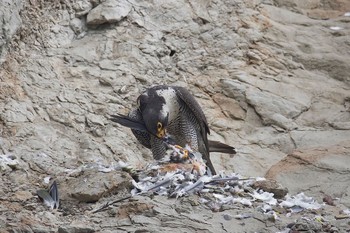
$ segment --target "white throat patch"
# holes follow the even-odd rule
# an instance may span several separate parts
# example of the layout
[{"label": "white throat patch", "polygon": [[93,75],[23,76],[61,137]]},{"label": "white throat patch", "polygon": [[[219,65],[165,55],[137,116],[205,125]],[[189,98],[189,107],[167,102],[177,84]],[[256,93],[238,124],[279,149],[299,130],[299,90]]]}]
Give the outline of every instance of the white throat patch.
[{"label": "white throat patch", "polygon": [[177,100],[178,97],[177,96],[175,90],[169,87],[166,89],[157,90],[156,93],[160,96],[162,96],[165,100],[165,104],[163,104],[161,112],[162,116],[162,117],[166,117],[169,112],[169,116],[168,121],[171,122],[177,115],[179,111],[179,104]]}]

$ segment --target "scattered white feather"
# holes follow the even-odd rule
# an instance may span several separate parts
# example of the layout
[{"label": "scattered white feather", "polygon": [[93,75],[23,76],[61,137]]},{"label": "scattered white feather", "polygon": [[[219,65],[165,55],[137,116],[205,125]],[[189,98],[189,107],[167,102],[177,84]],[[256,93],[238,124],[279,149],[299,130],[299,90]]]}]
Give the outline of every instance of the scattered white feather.
[{"label": "scattered white feather", "polygon": [[108,167],[100,166],[98,169],[98,171],[105,173],[108,173],[114,170],[116,170],[112,167]]},{"label": "scattered white feather", "polygon": [[323,206],[322,205],[318,203],[311,197],[306,196],[304,193],[300,193],[296,195],[291,197],[288,195],[287,194],[286,200],[281,202],[280,205],[280,206],[284,207],[291,208],[296,206],[305,209],[319,209]]},{"label": "scattered white feather", "polygon": [[263,212],[266,213],[272,210],[272,207],[270,205],[266,204],[265,204],[260,207]]},{"label": "scattered white feather", "polygon": [[136,182],[135,180],[130,181],[132,182],[132,184],[135,188],[141,190],[139,191],[144,191],[146,189],[144,184],[140,182]]},{"label": "scattered white feather", "polygon": [[242,198],[238,197],[240,198],[234,198],[232,199],[233,203],[239,203],[246,206],[252,206],[252,201],[246,198]]},{"label": "scattered white feather", "polygon": [[275,211],[272,210],[266,213],[266,214],[268,217],[268,219],[275,221],[279,219],[280,219]]},{"label": "scattered white feather", "polygon": [[[213,176],[209,174],[198,174],[199,172],[190,171],[184,166],[182,171],[182,166],[174,166],[174,171],[168,172],[164,172],[164,165],[170,160],[162,160],[154,163],[137,172],[138,182],[132,179],[132,184],[134,188],[131,192],[132,196],[150,193],[176,198],[199,193],[203,196],[199,198],[199,202],[205,205],[214,211],[222,211],[222,206],[228,204],[235,205],[239,204],[250,207],[254,205],[262,210],[260,211],[274,221],[280,218],[271,206],[276,206],[278,202],[273,193],[253,190],[251,185],[256,181],[266,180],[262,177],[252,178],[247,178],[236,173],[232,173],[227,175],[222,171],[218,174]],[[279,205],[284,208],[289,209],[287,215],[302,211],[306,209],[318,209],[323,207],[312,198],[301,193],[294,196],[287,196]],[[201,160],[201,156],[197,156],[192,154],[189,160],[193,161],[180,161],[188,165],[195,160]],[[250,216],[242,214],[235,217],[242,219]],[[190,148],[185,149],[190,150]]]},{"label": "scattered white feather", "polygon": [[6,167],[8,167],[12,169],[16,169],[19,165],[19,162],[16,157],[11,155],[7,155],[3,154],[4,155],[0,155],[0,170],[6,170]]},{"label": "scattered white feather", "polygon": [[242,213],[244,214],[239,214],[234,216],[234,218],[241,220],[244,219],[253,217],[254,216],[250,213]]},{"label": "scattered white feather", "polygon": [[254,191],[253,194],[249,194],[254,198],[260,200],[268,204],[272,205],[276,205],[277,203],[277,198],[276,200],[273,196],[275,195],[273,193],[265,192],[260,192],[260,193],[256,191]]},{"label": "scattered white feather", "polygon": [[174,193],[175,196],[176,194],[176,198],[181,197],[188,194],[192,194],[197,191],[200,191],[204,186],[204,182],[200,180],[199,180],[195,183],[189,182],[189,185],[188,185],[181,189],[177,192]]},{"label": "scattered white feather", "polygon": [[235,200],[234,199],[232,196],[228,196],[220,194],[215,194],[214,192],[213,196],[218,200],[220,204],[224,204],[231,203]]},{"label": "scattered white feather", "polygon": [[209,176],[205,175],[199,178],[199,180],[203,181],[205,183],[210,183],[208,182],[212,181],[213,178]]},{"label": "scattered white feather", "polygon": [[344,209],[346,210],[342,210],[342,214],[343,213],[350,216],[350,209]]},{"label": "scattered white feather", "polygon": [[256,177],[255,180],[258,181],[265,181],[267,179],[263,177]]},{"label": "scattered white feather", "polygon": [[44,178],[44,182],[45,184],[49,184],[51,177],[49,176]]},{"label": "scattered white feather", "polygon": [[333,26],[329,28],[332,30],[337,31],[344,29],[341,27],[337,26]]},{"label": "scattered white feather", "polygon": [[344,15],[344,16],[349,17],[350,17],[350,12],[346,12]]},{"label": "scattered white feather", "polygon": [[203,204],[205,204],[209,202],[210,201],[204,198],[199,198],[199,202]]},{"label": "scattered white feather", "polygon": [[135,188],[131,190],[131,196],[134,196],[139,194],[139,191]]},{"label": "scattered white feather", "polygon": [[118,166],[121,168],[125,168],[131,166],[125,162],[121,161],[118,161]]}]

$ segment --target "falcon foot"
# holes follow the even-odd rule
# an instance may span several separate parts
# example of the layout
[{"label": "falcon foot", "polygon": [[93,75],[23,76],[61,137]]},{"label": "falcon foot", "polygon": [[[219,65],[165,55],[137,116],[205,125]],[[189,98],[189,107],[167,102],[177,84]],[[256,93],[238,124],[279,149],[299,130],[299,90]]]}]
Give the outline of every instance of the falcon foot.
[{"label": "falcon foot", "polygon": [[170,161],[173,162],[177,162],[179,163],[187,161],[190,157],[191,152],[189,150],[182,147],[178,145],[172,145],[170,144],[168,145],[171,150],[170,157]]},{"label": "falcon foot", "polygon": [[189,149],[184,148],[178,145],[173,145],[169,144],[168,146],[172,149],[170,156],[170,161],[176,163],[183,163],[187,161],[191,164],[192,164],[192,173],[195,173],[201,176],[205,174],[207,169],[205,168],[207,167],[204,161],[203,161],[201,153],[197,152],[194,152]]}]

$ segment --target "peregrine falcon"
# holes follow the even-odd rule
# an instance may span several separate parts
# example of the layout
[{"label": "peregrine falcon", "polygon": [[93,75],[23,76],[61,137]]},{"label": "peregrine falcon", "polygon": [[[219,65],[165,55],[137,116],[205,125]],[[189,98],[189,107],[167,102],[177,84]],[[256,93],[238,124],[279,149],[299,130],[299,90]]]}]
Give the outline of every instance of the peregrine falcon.
[{"label": "peregrine falcon", "polygon": [[151,150],[155,159],[160,159],[164,157],[166,153],[167,147],[165,142],[170,140],[182,147],[189,147],[194,151],[200,152],[205,160],[212,174],[216,174],[214,167],[209,156],[209,152],[218,152],[236,154],[235,148],[219,142],[213,141],[208,141],[207,136],[210,132],[206,118],[200,106],[193,96],[185,88],[177,86],[171,86],[161,85],[152,87],[148,89],[138,97],[137,101],[138,107],[130,111],[128,116],[118,115],[113,115],[111,120],[125,126],[129,127],[140,143]]}]

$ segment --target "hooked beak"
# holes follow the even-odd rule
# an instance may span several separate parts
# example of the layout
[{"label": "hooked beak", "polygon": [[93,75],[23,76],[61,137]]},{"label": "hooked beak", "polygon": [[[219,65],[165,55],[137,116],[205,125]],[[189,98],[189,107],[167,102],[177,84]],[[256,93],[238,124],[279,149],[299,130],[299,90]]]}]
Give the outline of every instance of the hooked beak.
[{"label": "hooked beak", "polygon": [[158,130],[156,136],[161,139],[166,139],[167,135],[166,133],[166,129],[164,128],[162,128]]},{"label": "hooked beak", "polygon": [[159,130],[156,135],[158,138],[162,140],[166,143],[172,145],[176,145],[175,140],[170,136],[172,135],[167,134],[167,133],[165,128],[163,128]]}]

